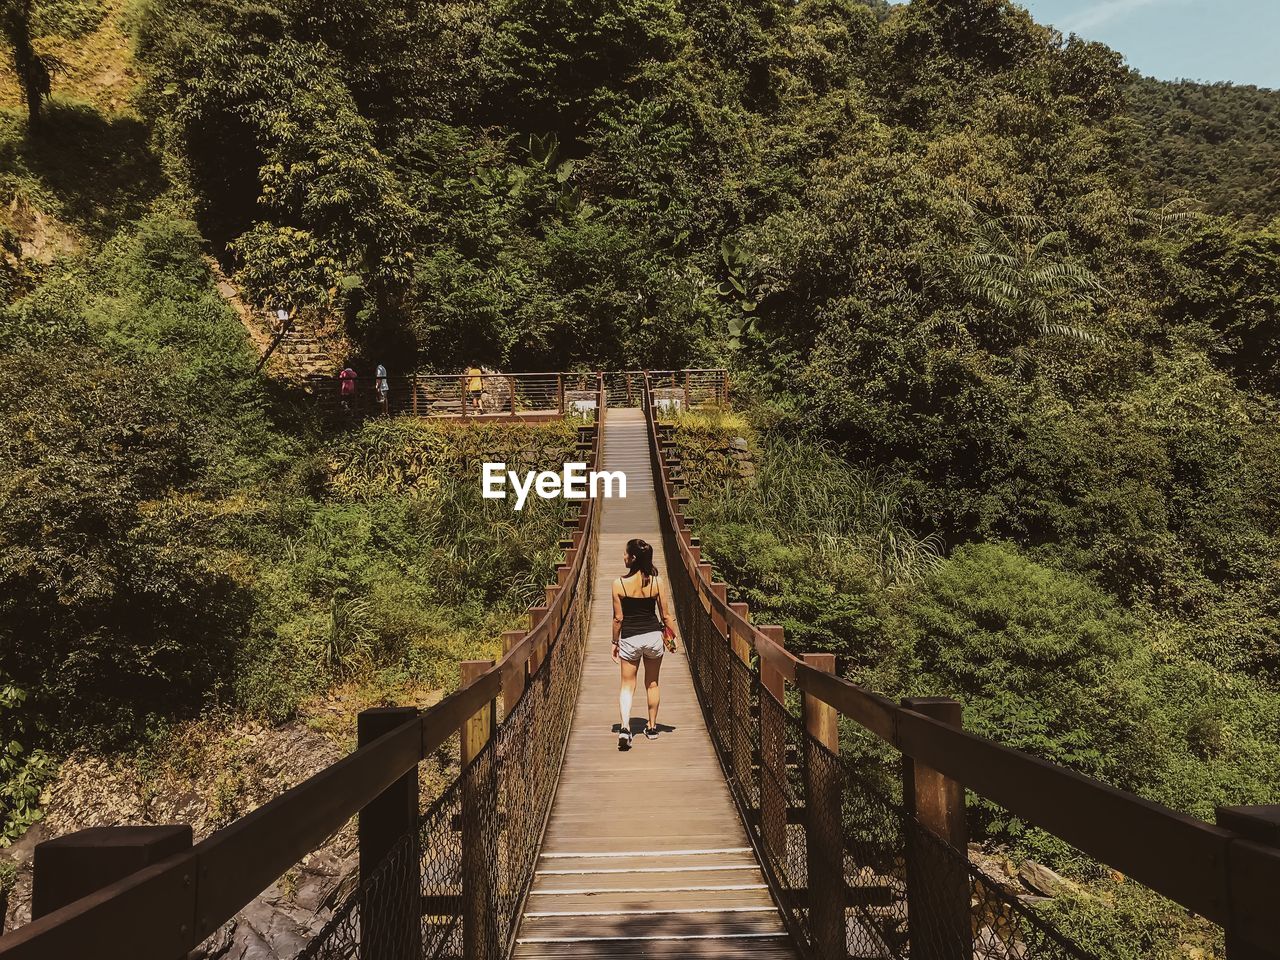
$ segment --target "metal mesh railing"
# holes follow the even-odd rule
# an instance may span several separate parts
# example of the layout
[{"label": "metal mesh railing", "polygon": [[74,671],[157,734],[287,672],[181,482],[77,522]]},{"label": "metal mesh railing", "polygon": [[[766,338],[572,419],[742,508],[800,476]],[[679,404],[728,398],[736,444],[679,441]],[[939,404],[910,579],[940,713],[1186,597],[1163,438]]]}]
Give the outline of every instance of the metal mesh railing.
[{"label": "metal mesh railing", "polygon": [[836,754],[810,734],[798,713],[798,696],[767,689],[746,641],[734,646],[731,628],[720,629],[682,562],[676,532],[663,497],[658,497],[673,596],[682,627],[694,683],[728,782],[795,941],[806,956],[828,960],[1040,960],[1082,960],[1091,956],[1060,934],[1000,882],[981,873],[966,855],[927,830],[902,803],[884,790],[884,778],[864,761]]},{"label": "metal mesh railing", "polygon": [[560,627],[535,671],[528,676],[524,691],[485,744],[421,817],[416,834],[403,836],[385,860],[344,900],[320,933],[300,955],[300,960],[417,960],[497,958],[508,956],[534,869],[567,742],[587,641],[596,546],[593,537]]}]

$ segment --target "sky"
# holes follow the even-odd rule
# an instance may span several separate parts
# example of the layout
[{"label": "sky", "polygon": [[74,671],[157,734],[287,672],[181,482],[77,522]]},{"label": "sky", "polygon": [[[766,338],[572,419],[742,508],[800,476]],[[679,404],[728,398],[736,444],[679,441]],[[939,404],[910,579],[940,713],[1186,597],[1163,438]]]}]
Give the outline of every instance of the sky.
[{"label": "sky", "polygon": [[1280,89],[1280,0],[1015,0],[1030,11],[1037,21],[1054,26],[1066,34],[1075,33],[1084,38],[1101,41],[1123,54],[1130,65],[1144,74],[1162,79],[1189,79],[1207,82],[1224,81]]}]

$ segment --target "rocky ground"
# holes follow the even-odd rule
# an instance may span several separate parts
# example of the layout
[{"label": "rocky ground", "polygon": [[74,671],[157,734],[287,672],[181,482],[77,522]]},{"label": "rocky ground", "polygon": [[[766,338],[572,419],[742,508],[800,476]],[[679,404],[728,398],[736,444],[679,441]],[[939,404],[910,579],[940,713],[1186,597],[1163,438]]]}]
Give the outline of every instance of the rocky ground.
[{"label": "rocky ground", "polygon": [[[337,739],[300,723],[274,728],[247,722],[218,723],[207,721],[180,730],[163,759],[110,760],[76,755],[66,761],[46,793],[45,818],[0,855],[17,863],[17,883],[8,901],[4,929],[9,930],[30,920],[31,859],[37,842],[88,827],[127,824],[191,823],[197,841],[335,761],[346,752]],[[281,960],[295,956],[355,882],[356,861],[354,825],[350,825],[272,885],[206,942],[194,956],[195,960]]]}]

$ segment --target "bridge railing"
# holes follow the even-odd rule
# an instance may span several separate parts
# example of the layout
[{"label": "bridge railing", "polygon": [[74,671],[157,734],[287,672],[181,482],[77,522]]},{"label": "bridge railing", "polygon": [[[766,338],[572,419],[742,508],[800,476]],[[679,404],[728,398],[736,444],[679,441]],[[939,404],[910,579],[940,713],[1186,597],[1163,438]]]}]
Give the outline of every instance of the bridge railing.
[{"label": "bridge railing", "polygon": [[[946,699],[910,699],[898,704],[836,675],[831,654],[798,655],[787,649],[782,627],[752,624],[747,604],[729,602],[686,519],[679,458],[651,388],[646,403],[655,486],[671,583],[695,682],[727,779],[793,933],[807,955],[828,960],[871,957],[946,960],[1087,956],[998,881],[975,868],[967,853],[965,790],[970,790],[1224,929],[1231,960],[1280,957],[1280,848],[1280,808],[1222,808],[1216,825],[1205,822],[963,730],[961,704]],[[901,781],[892,791],[863,764],[841,755],[840,719],[850,730],[873,736],[901,756]]]},{"label": "bridge railing", "polygon": [[673,412],[711,405],[725,405],[728,401],[728,385],[727,372],[722,369],[684,369],[686,370],[647,371],[648,382],[654,401],[662,412]]},{"label": "bridge railing", "polygon": [[344,382],[338,378],[312,378],[307,385],[320,406],[336,415],[370,417],[385,415],[459,419],[527,418],[532,420],[573,415],[589,421],[595,416],[597,385],[603,381],[608,404],[615,407],[639,407],[647,374],[663,406],[678,409],[727,402],[728,379],[725,369],[691,369],[662,371],[645,371],[500,373],[391,376],[384,378],[386,390],[381,392],[377,378],[359,374],[343,394]]},{"label": "bridge railing", "polygon": [[307,386],[321,407],[336,414],[366,416],[392,415],[458,419],[509,417],[533,419],[575,415],[590,420],[595,414],[600,374],[596,372],[488,373],[473,376],[424,374],[385,377],[386,391],[379,389],[380,381],[372,375],[359,374],[347,387],[341,378],[311,378]]},{"label": "bridge railing", "polygon": [[[36,920],[0,938],[1,960],[66,960],[77,957],[180,960],[260,893],[357,816],[359,881],[301,956],[308,958],[419,960],[429,957],[494,960],[509,953],[559,773],[586,643],[600,502],[588,499],[566,526],[563,560],[543,602],[529,610],[529,630],[504,633],[501,659],[462,663],[463,686],[430,709],[394,708],[366,711],[359,716],[359,749],[192,847],[189,827],[128,827],[83,831],[36,847],[33,904]],[[421,815],[417,764],[458,740],[460,773]],[[579,445],[585,458],[598,466],[606,401],[600,379],[595,384],[599,422],[581,428]]]},{"label": "bridge railing", "polygon": [[705,369],[608,371],[603,373],[608,403],[615,407],[639,407],[643,401],[646,378],[653,388],[661,408],[668,410],[688,409],[699,406],[725,404],[728,398],[728,381],[727,370],[720,368]]}]

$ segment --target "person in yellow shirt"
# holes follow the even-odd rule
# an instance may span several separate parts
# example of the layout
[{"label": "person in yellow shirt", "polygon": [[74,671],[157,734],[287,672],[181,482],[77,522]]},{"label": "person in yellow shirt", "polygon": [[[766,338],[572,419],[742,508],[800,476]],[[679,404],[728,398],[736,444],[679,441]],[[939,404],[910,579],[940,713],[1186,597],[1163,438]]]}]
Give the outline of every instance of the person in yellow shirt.
[{"label": "person in yellow shirt", "polygon": [[477,366],[472,365],[466,371],[466,402],[470,404],[476,412],[481,412],[481,401],[483,386],[482,370]]}]

